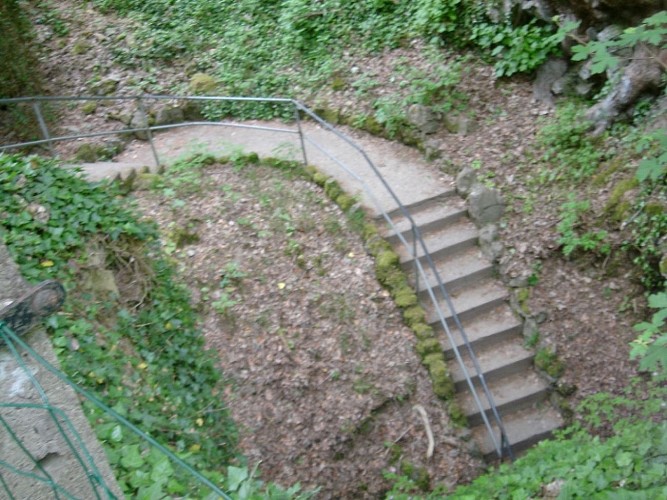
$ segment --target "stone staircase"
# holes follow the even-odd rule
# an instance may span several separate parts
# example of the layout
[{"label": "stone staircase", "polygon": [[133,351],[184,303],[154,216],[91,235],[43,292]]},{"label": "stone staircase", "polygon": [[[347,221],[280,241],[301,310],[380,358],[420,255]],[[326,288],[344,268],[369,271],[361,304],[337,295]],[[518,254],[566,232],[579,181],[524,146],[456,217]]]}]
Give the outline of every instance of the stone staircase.
[{"label": "stone staircase", "polygon": [[[549,402],[549,384],[536,373],[533,366],[534,353],[524,347],[521,321],[509,307],[509,292],[494,275],[493,265],[484,257],[477,246],[478,230],[468,217],[466,205],[453,189],[406,207],[419,229],[475,354],[504,425],[512,449],[516,453],[547,437],[563,423],[560,415]],[[437,289],[437,280],[431,270],[426,271],[426,279],[415,280],[415,263],[410,251],[400,243],[398,232],[412,247],[413,237],[409,221],[397,210],[389,214],[397,229],[384,235],[399,254],[403,268],[411,278],[426,311],[428,322],[439,335],[457,392],[458,403],[466,416],[473,435],[483,455],[489,458],[496,457],[496,452],[464,375],[429,296],[429,288],[439,300],[439,305],[473,382],[478,389],[486,413],[493,424],[493,417],[482,391],[479,379],[461,334],[445,301]],[[427,270],[427,264],[421,247],[416,256]]]}]

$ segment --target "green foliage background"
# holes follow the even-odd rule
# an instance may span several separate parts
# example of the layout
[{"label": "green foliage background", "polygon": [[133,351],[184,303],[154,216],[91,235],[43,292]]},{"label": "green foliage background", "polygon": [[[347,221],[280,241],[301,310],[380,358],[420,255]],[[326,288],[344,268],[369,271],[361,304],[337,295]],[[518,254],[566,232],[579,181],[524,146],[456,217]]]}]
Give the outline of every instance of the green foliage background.
[{"label": "green foliage background", "polygon": [[39,76],[35,69],[36,61],[29,47],[31,36],[31,28],[29,20],[23,14],[17,0],[0,0],[0,62],[0,98],[14,97],[35,94],[38,89]]}]

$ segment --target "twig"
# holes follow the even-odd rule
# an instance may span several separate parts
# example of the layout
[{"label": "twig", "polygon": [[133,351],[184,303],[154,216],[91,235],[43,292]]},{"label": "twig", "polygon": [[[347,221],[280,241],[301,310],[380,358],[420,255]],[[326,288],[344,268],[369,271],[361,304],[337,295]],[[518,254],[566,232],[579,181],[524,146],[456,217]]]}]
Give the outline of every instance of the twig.
[{"label": "twig", "polygon": [[413,410],[417,412],[420,416],[423,422],[427,436],[428,442],[427,456],[426,454],[427,459],[431,458],[433,454],[435,445],[432,431],[430,425],[429,421],[428,416],[423,406],[419,405],[413,406]]}]

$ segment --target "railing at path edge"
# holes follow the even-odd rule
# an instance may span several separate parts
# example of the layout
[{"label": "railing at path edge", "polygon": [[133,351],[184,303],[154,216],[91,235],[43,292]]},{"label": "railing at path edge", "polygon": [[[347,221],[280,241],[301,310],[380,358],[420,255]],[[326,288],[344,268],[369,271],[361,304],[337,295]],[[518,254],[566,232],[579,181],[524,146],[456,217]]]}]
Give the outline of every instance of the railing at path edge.
[{"label": "railing at path edge", "polygon": [[[413,258],[415,265],[415,279],[426,281],[426,271],[417,255],[419,247],[426,261],[426,268],[435,276],[437,283],[437,295],[431,287],[426,290],[451,345],[495,449],[498,458],[513,458],[512,450],[504,428],[502,420],[471,345],[455,310],[452,302],[417,226],[406,207],[402,204],[395,192],[362,148],[340,131],[317,115],[297,100],[278,98],[223,97],[154,95],[137,96],[99,96],[83,97],[49,96],[0,99],[0,106],[15,104],[30,104],[40,128],[43,139],[4,145],[0,145],[0,151],[46,144],[54,153],[53,144],[57,142],[138,132],[145,133],[150,144],[156,168],[160,166],[160,158],[153,136],[153,132],[175,128],[208,125],[252,129],[282,134],[298,135],[304,164],[308,164],[306,143],[313,146],[332,161],[358,183],[388,225],[398,236],[400,242]],[[295,128],[270,127],[225,121],[193,121],[164,125],[159,125],[58,136],[51,136],[41,104],[51,102],[104,101],[108,102],[135,101],[138,109],[144,112],[146,101],[186,101],[209,103],[221,102],[244,103],[268,103],[284,106],[292,106]],[[382,206],[373,190],[352,167],[338,159],[323,146],[303,131],[302,120],[306,117],[319,124],[326,131],[344,142],[364,159],[356,168],[369,168],[379,181],[382,187],[394,202],[398,211],[410,222],[413,237],[411,245],[396,228],[386,208]],[[481,394],[475,386],[440,305],[439,297],[443,299],[464,342],[465,349],[470,357],[482,390]],[[487,416],[482,399],[488,403],[492,419]]]}]

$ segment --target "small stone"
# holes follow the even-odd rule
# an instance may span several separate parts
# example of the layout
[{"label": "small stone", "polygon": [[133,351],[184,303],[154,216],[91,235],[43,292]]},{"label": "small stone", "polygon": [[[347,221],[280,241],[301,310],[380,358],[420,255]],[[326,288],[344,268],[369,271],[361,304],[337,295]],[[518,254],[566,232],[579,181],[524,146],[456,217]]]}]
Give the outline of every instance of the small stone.
[{"label": "small stone", "polygon": [[184,113],[182,109],[178,107],[163,107],[158,110],[156,114],[155,121],[155,125],[167,125],[171,124],[180,123],[184,121]]}]

